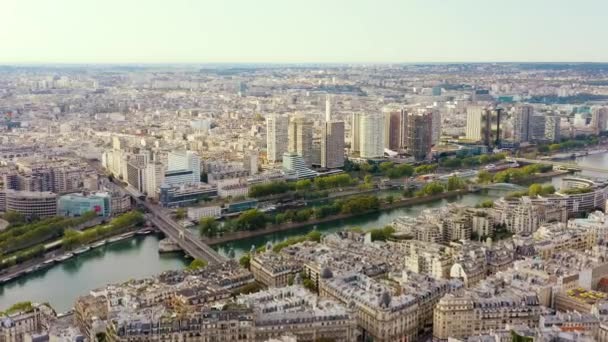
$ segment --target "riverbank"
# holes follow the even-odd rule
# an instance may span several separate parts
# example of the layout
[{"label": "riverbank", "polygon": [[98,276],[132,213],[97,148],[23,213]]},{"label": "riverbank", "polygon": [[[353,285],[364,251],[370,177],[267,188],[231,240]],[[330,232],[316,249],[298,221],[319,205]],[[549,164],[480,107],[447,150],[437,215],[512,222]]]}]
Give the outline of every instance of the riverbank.
[{"label": "riverbank", "polygon": [[62,263],[76,256],[87,252],[93,249],[134,237],[136,234],[141,235],[147,235],[153,231],[149,229],[145,228],[139,230],[129,229],[125,232],[102,239],[100,239],[74,249],[66,250],[55,250],[48,252],[42,257],[28,260],[3,271],[1,274],[0,285],[16,280],[21,277],[37,271],[41,271],[49,268],[54,265]]},{"label": "riverbank", "polygon": [[203,242],[209,245],[216,245],[250,238],[280,232],[317,225],[318,224],[329,223],[349,218],[365,215],[370,213],[377,212],[421,204],[438,200],[462,195],[472,192],[468,190],[458,190],[454,191],[449,191],[434,195],[419,197],[406,198],[389,203],[382,203],[378,210],[367,211],[355,213],[333,215],[320,219],[313,219],[303,222],[293,222],[285,224],[276,225],[272,225],[267,228],[253,231],[242,231],[225,234],[223,236],[212,238],[202,238]]}]

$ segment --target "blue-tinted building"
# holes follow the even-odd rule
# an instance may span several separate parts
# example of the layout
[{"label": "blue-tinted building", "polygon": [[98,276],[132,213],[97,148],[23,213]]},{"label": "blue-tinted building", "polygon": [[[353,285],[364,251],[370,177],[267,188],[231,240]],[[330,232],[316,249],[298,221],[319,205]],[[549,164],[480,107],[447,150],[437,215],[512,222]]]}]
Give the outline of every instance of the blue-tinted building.
[{"label": "blue-tinted building", "polygon": [[217,187],[199,185],[195,186],[189,186],[173,187],[167,184],[163,184],[160,186],[159,201],[163,207],[180,207],[194,204],[204,198],[208,198],[217,197]]},{"label": "blue-tinted building", "polygon": [[98,216],[109,217],[111,214],[111,198],[109,194],[105,193],[97,193],[93,194],[70,194],[59,197],[57,204],[58,215],[62,216],[73,217],[80,216],[88,212],[95,212]]}]

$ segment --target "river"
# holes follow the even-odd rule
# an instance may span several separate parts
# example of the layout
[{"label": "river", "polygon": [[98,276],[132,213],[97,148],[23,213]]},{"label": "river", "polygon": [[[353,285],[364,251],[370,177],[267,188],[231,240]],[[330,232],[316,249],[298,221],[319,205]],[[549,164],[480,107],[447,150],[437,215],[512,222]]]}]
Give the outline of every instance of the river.
[{"label": "river", "polygon": [[[88,252],[52,268],[27,275],[5,285],[0,285],[0,310],[5,309],[16,302],[28,300],[39,302],[48,302],[59,312],[69,310],[78,296],[86,294],[92,289],[98,288],[110,283],[117,283],[158,274],[166,270],[179,269],[187,266],[188,260],[181,254],[158,255],[158,236],[146,236],[116,243]],[[393,210],[369,214],[326,224],[320,224],[315,228],[322,232],[327,233],[353,227],[359,227],[365,230],[385,226],[401,215],[415,216],[424,209],[441,207],[447,204],[456,202],[466,205],[474,205],[488,199],[496,199],[508,192],[500,190],[488,190],[474,194],[469,194]],[[214,247],[222,254],[227,255],[232,248],[237,257],[250,250],[251,246],[262,246],[268,242],[275,243],[292,236],[304,234],[314,227],[304,227],[298,229],[222,244]],[[582,157],[576,161],[583,165],[608,166],[608,153]],[[552,183],[559,188],[559,179],[553,179]],[[597,177],[602,175],[584,172],[584,174]]]}]

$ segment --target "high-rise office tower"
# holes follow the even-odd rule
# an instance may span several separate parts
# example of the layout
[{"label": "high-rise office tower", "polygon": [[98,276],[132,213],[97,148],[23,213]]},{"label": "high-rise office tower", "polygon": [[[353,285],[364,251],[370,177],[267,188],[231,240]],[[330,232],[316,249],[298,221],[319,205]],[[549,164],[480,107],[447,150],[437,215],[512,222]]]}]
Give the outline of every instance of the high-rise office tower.
[{"label": "high-rise office tower", "polygon": [[430,113],[432,118],[432,145],[437,145],[439,142],[441,137],[442,129],[442,120],[441,113],[438,108],[429,108],[425,110]]},{"label": "high-rise office tower", "polygon": [[164,179],[164,166],[160,163],[155,162],[151,162],[146,165],[145,176],[144,180],[145,192],[148,197],[155,198],[157,197],[158,190]]},{"label": "high-rise office tower", "polygon": [[343,167],[344,165],[344,122],[340,121],[332,121],[331,114],[331,99],[329,95],[326,98],[326,112],[325,121],[323,124],[320,157],[321,167],[329,169]]},{"label": "high-rise office tower", "polygon": [[471,106],[467,108],[467,119],[466,138],[470,140],[481,142],[485,145],[489,147],[495,146],[498,143],[500,143],[501,133],[500,121],[503,114],[501,109],[487,109],[481,106]]},{"label": "high-rise office tower", "polygon": [[307,167],[312,167],[312,148],[313,128],[312,122],[302,117],[292,118],[289,124],[288,131],[288,152],[300,155],[303,159]]},{"label": "high-rise office tower", "polygon": [[543,115],[531,115],[529,123],[529,140],[537,141],[546,139],[546,117]]},{"label": "high-rise office tower", "polygon": [[418,161],[429,159],[432,146],[433,123],[433,113],[427,112],[420,112],[416,113],[409,113],[407,116],[407,148],[408,152]]},{"label": "high-rise office tower", "polygon": [[331,121],[331,97],[328,93],[326,96],[326,100],[325,117],[325,121],[327,122]]},{"label": "high-rise office tower", "polygon": [[468,106],[467,109],[466,132],[466,139],[476,141],[482,141],[482,129],[483,127],[482,122],[484,115],[485,109],[481,106]]},{"label": "high-rise office tower", "polygon": [[258,156],[259,154],[257,150],[252,150],[254,151],[247,151],[244,153],[243,164],[243,168],[247,171],[248,171],[250,175],[254,175],[258,173]]},{"label": "high-rise office tower", "polygon": [[516,142],[527,142],[532,140],[532,136],[530,132],[530,121],[533,114],[533,107],[528,105],[524,105],[517,108],[513,116],[513,140]]},{"label": "high-rise office tower", "polygon": [[191,171],[190,179],[184,179],[184,182],[191,183],[195,184],[200,182],[201,170],[201,162],[200,158],[196,152],[185,150],[180,151],[173,151],[168,154],[168,166],[167,171],[171,172],[182,171]]},{"label": "high-rise office tower", "polygon": [[343,167],[344,165],[344,122],[338,121],[330,121],[324,123],[323,130],[323,136],[321,150],[321,167],[329,169]]},{"label": "high-rise office tower", "polygon": [[608,111],[608,107],[593,108],[592,115],[591,124],[594,130],[594,134],[598,134],[607,130]]},{"label": "high-rise office tower", "polygon": [[288,117],[276,114],[273,114],[266,119],[267,127],[267,156],[268,162],[273,163],[281,161],[284,153],[288,151],[288,131],[289,121]]},{"label": "high-rise office tower", "polygon": [[545,123],[545,139],[546,139],[552,142],[556,142],[560,140],[560,124],[561,118],[558,116],[546,116]]},{"label": "high-rise office tower", "polygon": [[358,130],[359,134],[359,153],[361,158],[367,158],[371,159],[376,158],[382,158],[384,155],[384,116],[377,114],[366,114],[359,117],[359,126]]},{"label": "high-rise office tower", "polygon": [[361,133],[360,129],[361,125],[361,119],[364,114],[362,113],[353,113],[351,117],[351,121],[350,144],[350,149],[351,153],[355,153],[356,154],[360,153],[360,147]]},{"label": "high-rise office tower", "polygon": [[393,110],[385,112],[384,115],[385,120],[384,127],[385,132],[384,135],[385,145],[384,143],[385,148],[389,149],[393,151],[397,151],[404,148],[405,144],[405,136],[407,121],[406,119],[407,113],[404,108],[400,110]]}]

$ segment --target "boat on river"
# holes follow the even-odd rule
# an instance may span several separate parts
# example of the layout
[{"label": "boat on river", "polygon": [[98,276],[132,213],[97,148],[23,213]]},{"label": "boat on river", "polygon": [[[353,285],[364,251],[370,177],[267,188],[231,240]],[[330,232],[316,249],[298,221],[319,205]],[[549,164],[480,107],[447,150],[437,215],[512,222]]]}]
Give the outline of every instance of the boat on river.
[{"label": "boat on river", "polygon": [[132,232],[128,233],[122,234],[121,235],[108,239],[108,243],[112,243],[124,240],[130,238],[134,236],[134,233]]},{"label": "boat on river", "polygon": [[107,240],[104,239],[104,240],[99,241],[91,245],[91,248],[97,248],[103,246],[107,243]]},{"label": "boat on river", "polygon": [[89,251],[91,248],[90,246],[86,246],[75,250],[73,252],[74,255],[79,255]]},{"label": "boat on river", "polygon": [[55,259],[55,261],[60,262],[62,262],[70,259],[75,256],[74,255],[73,253],[67,253]]},{"label": "boat on river", "polygon": [[138,230],[135,234],[140,236],[147,235],[153,233],[153,230],[151,229],[141,229],[143,230]]}]

